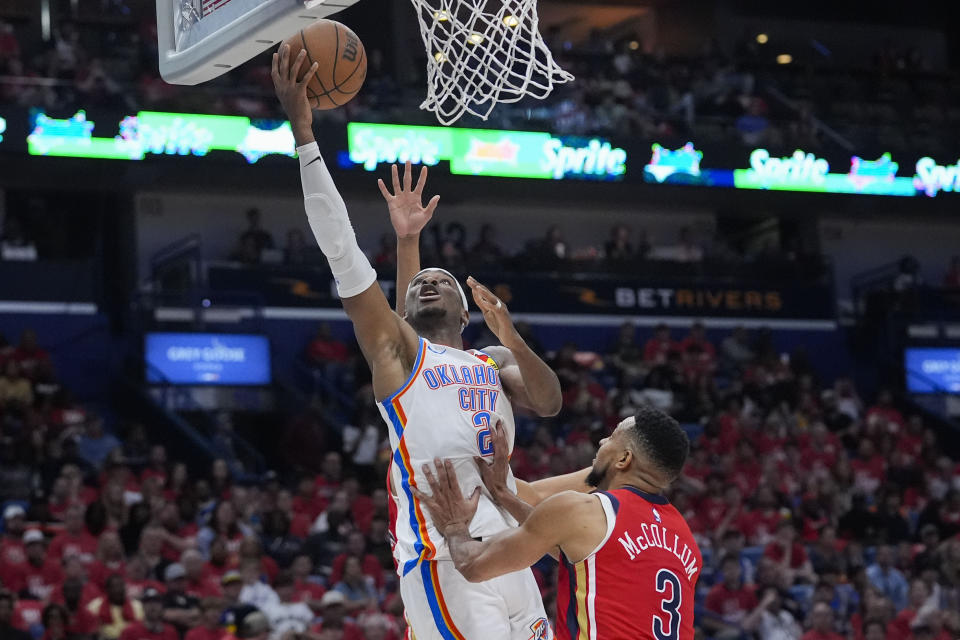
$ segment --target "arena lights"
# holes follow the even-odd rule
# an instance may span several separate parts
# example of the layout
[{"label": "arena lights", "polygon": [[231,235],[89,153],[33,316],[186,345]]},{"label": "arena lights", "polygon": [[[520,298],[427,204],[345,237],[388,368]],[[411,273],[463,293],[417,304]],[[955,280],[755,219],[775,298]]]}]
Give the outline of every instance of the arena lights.
[{"label": "arena lights", "polygon": [[451,174],[468,175],[559,180],[569,178],[601,180],[620,180],[626,172],[627,153],[622,149],[613,147],[609,141],[596,138],[561,138],[542,132],[515,131],[359,123],[348,123],[348,155],[341,164],[347,167],[359,165],[372,172],[382,163],[404,162],[408,159],[415,164],[437,165],[442,160],[449,161]]},{"label": "arena lights", "polygon": [[119,124],[119,134],[111,138],[93,137],[95,122],[87,120],[85,112],[81,110],[69,119],[52,119],[41,111],[32,116],[32,130],[27,138],[29,155],[142,161],[147,154],[191,156],[205,156],[212,150],[231,151],[241,154],[251,164],[266,155],[276,154],[294,157],[295,143],[289,123],[285,122],[262,126],[253,123],[247,117],[153,112],[140,112],[135,116],[127,116]]},{"label": "arena lights", "polygon": [[759,33],[756,37],[756,42],[761,45],[766,44],[769,40],[769,36],[765,33]]},{"label": "arena lights", "polygon": [[2,117],[0,117],[0,142],[4,141],[3,140],[3,134],[6,130],[7,125],[6,124],[6,120]]}]

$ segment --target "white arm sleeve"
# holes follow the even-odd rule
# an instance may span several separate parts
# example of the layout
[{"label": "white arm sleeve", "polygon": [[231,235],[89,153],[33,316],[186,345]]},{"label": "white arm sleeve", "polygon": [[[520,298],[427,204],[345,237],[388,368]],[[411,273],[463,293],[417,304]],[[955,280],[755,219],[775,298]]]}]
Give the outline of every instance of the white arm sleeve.
[{"label": "white arm sleeve", "polygon": [[314,142],[297,148],[299,159],[305,206],[308,221],[319,247],[328,260],[335,279],[340,297],[346,298],[358,295],[370,287],[376,280],[376,273],[359,247],[346,207],[320,154],[317,143]]}]

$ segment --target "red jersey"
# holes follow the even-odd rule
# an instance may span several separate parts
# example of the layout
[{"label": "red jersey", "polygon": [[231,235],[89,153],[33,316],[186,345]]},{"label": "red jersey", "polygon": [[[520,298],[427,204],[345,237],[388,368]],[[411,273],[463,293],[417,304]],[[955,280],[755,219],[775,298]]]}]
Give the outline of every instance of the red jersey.
[{"label": "red jersey", "polygon": [[556,640],[655,640],[666,637],[690,640],[695,636],[693,627],[695,589],[702,565],[701,554],[690,530],[682,516],[663,496],[648,494],[631,487],[597,493],[607,515],[608,535],[594,553],[576,564],[571,563],[561,554],[558,581]]},{"label": "red jersey", "polygon": [[84,564],[89,564],[94,561],[98,543],[96,538],[84,530],[75,536],[65,531],[54,537],[47,551],[48,557],[57,561],[61,561],[67,557],[75,555],[80,557]]},{"label": "red jersey", "polygon": [[222,640],[227,634],[223,628],[217,627],[213,629],[201,626],[194,628],[187,632],[184,640]]}]

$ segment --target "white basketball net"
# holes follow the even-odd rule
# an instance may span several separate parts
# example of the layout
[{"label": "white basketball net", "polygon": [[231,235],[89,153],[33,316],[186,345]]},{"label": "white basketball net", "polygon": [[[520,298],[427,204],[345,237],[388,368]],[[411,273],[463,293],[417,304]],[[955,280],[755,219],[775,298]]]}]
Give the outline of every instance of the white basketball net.
[{"label": "white basketball net", "polygon": [[497,104],[516,102],[527,96],[542,100],[551,93],[555,85],[571,81],[574,77],[557,65],[539,32],[539,22],[535,0],[410,0],[417,11],[423,41],[427,52],[428,94],[420,108],[434,112],[441,124],[450,125],[468,112],[485,120]]}]

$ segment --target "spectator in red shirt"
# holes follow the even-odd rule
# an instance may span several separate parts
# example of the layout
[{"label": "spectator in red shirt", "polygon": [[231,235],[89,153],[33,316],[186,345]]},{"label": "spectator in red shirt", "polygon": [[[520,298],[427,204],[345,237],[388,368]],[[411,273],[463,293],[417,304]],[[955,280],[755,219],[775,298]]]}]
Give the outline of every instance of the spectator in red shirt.
[{"label": "spectator in red shirt", "polygon": [[21,372],[27,377],[33,379],[37,367],[42,363],[47,363],[50,358],[49,353],[38,346],[36,332],[31,329],[25,329],[21,335],[18,347],[14,351],[12,357],[20,366]]},{"label": "spectator in red shirt", "polygon": [[320,612],[320,602],[326,590],[321,584],[311,581],[311,574],[313,570],[313,564],[309,555],[304,554],[296,556],[291,565],[291,572],[294,578],[294,586],[295,592],[294,601],[307,603],[315,612]]},{"label": "spectator in red shirt", "polygon": [[[708,628],[713,627],[713,631],[736,630],[745,617],[757,607],[757,601],[752,585],[745,585],[741,578],[741,568],[739,558],[733,555],[728,555],[722,560],[721,567],[723,581],[713,586],[708,593],[705,600],[705,609],[720,620],[706,619],[705,623]],[[711,622],[717,623],[712,626]]]},{"label": "spectator in red shirt", "polygon": [[25,528],[25,511],[21,506],[13,504],[7,506],[3,511],[4,525],[4,531],[0,547],[0,573],[2,573],[2,567],[20,565],[26,562],[26,556],[22,539]]},{"label": "spectator in red shirt", "polygon": [[221,598],[205,597],[200,601],[201,617],[201,624],[187,632],[184,640],[221,640],[227,634],[220,624],[220,618],[226,606]]},{"label": "spectator in red shirt", "polygon": [[763,555],[777,563],[782,574],[790,578],[787,584],[791,584],[799,579],[811,582],[816,582],[816,578],[804,547],[797,539],[797,534],[795,526],[792,521],[786,520],[779,524],[775,538],[766,547]]},{"label": "spectator in red shirt", "polygon": [[834,614],[829,604],[823,602],[815,604],[811,612],[811,630],[804,634],[801,640],[844,640],[844,637],[834,631]]},{"label": "spectator in red shirt", "polygon": [[101,589],[105,589],[106,578],[113,573],[125,573],[125,564],[122,545],[119,535],[115,531],[103,531],[99,537],[96,559],[88,568],[88,574],[91,582]]},{"label": "spectator in red shirt", "polygon": [[886,460],[882,455],[876,452],[873,442],[866,438],[860,441],[858,449],[858,457],[850,462],[853,471],[856,486],[864,492],[871,493],[875,492],[885,478],[886,470]]},{"label": "spectator in red shirt", "polygon": [[[343,477],[343,467],[342,458],[339,452],[335,451],[330,451],[324,456],[321,469],[321,474],[316,477],[315,482],[317,496],[328,502],[332,499],[333,495],[340,489]],[[326,508],[326,502],[324,508]]]},{"label": "spectator in red shirt", "polygon": [[24,630],[16,628],[13,624],[13,617],[15,605],[15,598],[13,594],[8,591],[0,590],[0,638],[7,640],[32,640],[32,636]]},{"label": "spectator in red shirt", "polygon": [[220,596],[219,575],[214,575],[207,571],[202,555],[196,549],[188,549],[180,556],[180,564],[184,567],[186,580],[185,591],[189,595],[198,599],[216,597]]},{"label": "spectator in red shirt", "polygon": [[660,365],[665,364],[667,360],[667,356],[670,352],[678,350],[678,345],[671,339],[669,326],[661,324],[655,328],[653,337],[648,340],[644,345],[643,356],[644,362],[650,365]]},{"label": "spectator in red shirt", "polygon": [[98,546],[97,541],[86,529],[84,521],[85,509],[83,505],[75,503],[68,508],[64,515],[64,531],[53,538],[48,551],[50,558],[60,562],[66,557],[75,555],[80,557],[85,564],[93,563]]},{"label": "spectator in red shirt", "polygon": [[742,513],[738,521],[737,526],[746,536],[748,544],[753,546],[766,545],[773,537],[783,518],[774,492],[769,486],[761,485],[754,496],[752,508]]},{"label": "spectator in red shirt", "polygon": [[62,577],[63,581],[50,596],[51,601],[61,604],[65,603],[67,594],[64,590],[68,581],[81,585],[81,592],[79,598],[79,605],[84,606],[91,601],[102,595],[100,588],[88,579],[86,567],[77,556],[70,556],[62,561]]},{"label": "spectator in red shirt", "polygon": [[893,404],[893,393],[888,389],[883,389],[878,394],[876,404],[869,408],[866,415],[866,420],[868,424],[876,422],[883,432],[895,433],[903,428],[905,422],[902,414]]},{"label": "spectator in red shirt", "polygon": [[316,334],[307,347],[307,355],[314,364],[322,364],[330,362],[337,363],[346,363],[349,358],[349,351],[342,341],[335,340],[332,336],[331,328],[328,323],[322,323],[318,328]]},{"label": "spectator in red shirt", "polygon": [[384,578],[384,573],[380,564],[376,557],[371,554],[367,553],[365,536],[359,530],[350,533],[347,539],[346,551],[340,554],[334,559],[329,580],[329,584],[337,584],[342,580],[344,568],[347,558],[353,556],[360,560],[363,574],[372,577],[378,589],[383,586]]},{"label": "spectator in red shirt", "polygon": [[305,475],[300,480],[297,487],[297,495],[293,497],[291,506],[295,514],[307,519],[312,523],[327,506],[328,500],[319,496],[317,491],[318,485],[318,480]]},{"label": "spectator in red shirt", "polygon": [[55,587],[62,579],[62,570],[59,562],[48,558],[43,533],[35,528],[24,532],[23,540],[27,562],[12,568],[0,576],[0,580],[13,591],[26,594],[38,600],[47,600]]},{"label": "spectator in red shirt", "polygon": [[177,632],[173,625],[168,624],[163,621],[164,612],[162,595],[159,590],[151,588],[145,591],[141,599],[143,610],[143,620],[128,625],[120,635],[120,640],[180,640]]},{"label": "spectator in red shirt", "polygon": [[919,578],[911,581],[908,606],[899,612],[894,619],[888,626],[888,635],[894,638],[909,638],[911,634],[911,628],[918,625],[928,624],[931,616],[936,614],[937,607],[936,602],[928,602],[930,592],[925,582]]},{"label": "spectator in red shirt", "polygon": [[72,636],[76,633],[69,630],[69,614],[63,606],[55,603],[51,603],[44,607],[42,614],[42,623],[44,630],[42,640],[67,640],[68,636]]},{"label": "spectator in red shirt", "polygon": [[88,601],[84,599],[84,592],[89,583],[85,583],[80,579],[73,577],[65,580],[55,596],[54,602],[63,605],[69,616],[67,627],[67,634],[72,635],[89,636],[95,634],[99,627],[98,621],[87,608]]}]

